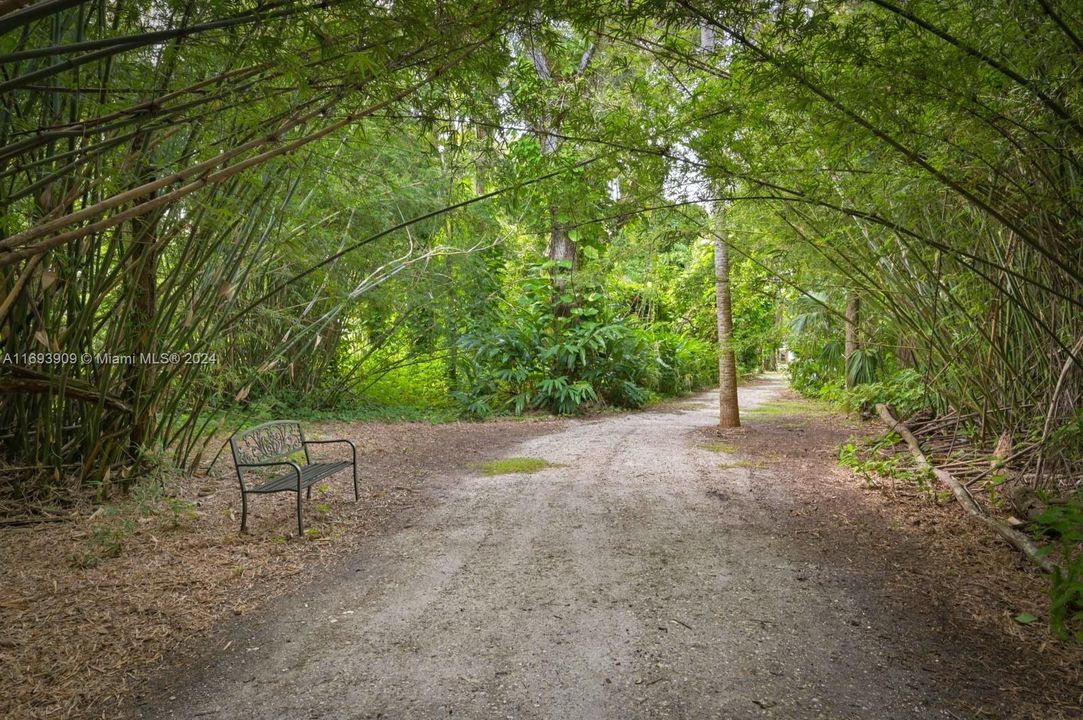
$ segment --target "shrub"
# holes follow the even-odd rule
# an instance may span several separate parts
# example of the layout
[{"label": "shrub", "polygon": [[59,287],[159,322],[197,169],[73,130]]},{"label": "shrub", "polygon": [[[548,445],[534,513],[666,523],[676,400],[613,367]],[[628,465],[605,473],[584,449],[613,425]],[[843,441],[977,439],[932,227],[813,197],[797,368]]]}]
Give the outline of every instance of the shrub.
[{"label": "shrub", "polygon": [[1037,523],[1043,534],[1057,536],[1061,551],[1061,561],[1051,577],[1051,625],[1054,631],[1064,639],[1073,638],[1078,642],[1083,642],[1083,494],[1078,494],[1063,504],[1052,505],[1038,518]]},{"label": "shrub", "polygon": [[571,275],[561,275],[561,284],[554,280],[551,263],[534,268],[518,297],[492,327],[461,337],[460,344],[471,359],[463,389],[452,394],[471,412],[480,416],[507,409],[518,415],[529,409],[541,409],[567,415],[597,403],[639,408],[647,399],[646,383],[651,354],[649,344],[624,320],[615,318],[598,288],[589,283],[574,284]]},{"label": "shrub", "polygon": [[646,342],[650,344],[654,357],[654,371],[648,374],[648,388],[662,395],[680,395],[718,382],[718,346],[696,338],[662,330],[652,330],[643,333]]},{"label": "shrub", "polygon": [[836,402],[848,411],[872,412],[877,404],[887,404],[893,406],[900,415],[907,417],[921,409],[933,405],[934,399],[920,374],[912,369],[904,369],[892,376],[879,382],[858,385],[848,390],[830,386],[825,387],[819,394],[824,399]]}]

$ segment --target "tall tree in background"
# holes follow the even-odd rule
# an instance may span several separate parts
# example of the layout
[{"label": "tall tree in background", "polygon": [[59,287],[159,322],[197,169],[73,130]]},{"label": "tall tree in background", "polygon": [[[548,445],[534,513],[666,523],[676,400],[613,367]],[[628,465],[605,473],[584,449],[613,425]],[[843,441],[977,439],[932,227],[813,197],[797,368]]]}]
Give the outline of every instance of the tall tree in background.
[{"label": "tall tree in background", "polygon": [[[543,157],[558,153],[561,143],[559,135],[567,113],[583,90],[584,76],[597,50],[597,43],[589,41],[572,73],[564,72],[552,61],[543,44],[542,31],[545,21],[539,10],[533,17],[533,23],[524,34],[522,40],[543,88],[544,107],[531,122],[532,129],[538,140]],[[556,203],[550,203],[549,210],[551,225],[547,256],[551,261],[568,264],[571,269],[575,269],[578,262],[577,246],[560,214],[560,209]]]},{"label": "tall tree in background", "polygon": [[[719,346],[719,425],[724,428],[740,427],[740,421],[737,388],[737,374],[736,361],[733,345],[733,329],[729,250],[724,226],[725,218],[725,206],[719,205],[715,208],[714,253],[714,267],[715,271],[717,330]],[[706,55],[715,51],[715,29],[708,24],[700,24],[700,51]]]},{"label": "tall tree in background", "polygon": [[724,227],[725,211],[720,208],[716,210],[715,221],[717,226],[715,231],[714,260],[716,288],[716,305],[719,348],[719,425],[724,428],[740,427],[740,421],[737,388],[737,373],[735,356],[733,348],[733,327],[730,276],[730,264],[727,240]]}]

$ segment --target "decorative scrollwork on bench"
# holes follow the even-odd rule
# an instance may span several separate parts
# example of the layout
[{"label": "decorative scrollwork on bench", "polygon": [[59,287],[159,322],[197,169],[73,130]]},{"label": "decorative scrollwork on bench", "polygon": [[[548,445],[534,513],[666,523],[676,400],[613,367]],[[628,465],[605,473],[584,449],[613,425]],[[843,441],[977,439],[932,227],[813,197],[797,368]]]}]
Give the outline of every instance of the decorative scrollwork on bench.
[{"label": "decorative scrollwork on bench", "polygon": [[233,438],[233,443],[236,460],[242,464],[254,464],[277,458],[281,458],[303,449],[303,436],[300,424],[289,422],[276,422],[257,427]]}]

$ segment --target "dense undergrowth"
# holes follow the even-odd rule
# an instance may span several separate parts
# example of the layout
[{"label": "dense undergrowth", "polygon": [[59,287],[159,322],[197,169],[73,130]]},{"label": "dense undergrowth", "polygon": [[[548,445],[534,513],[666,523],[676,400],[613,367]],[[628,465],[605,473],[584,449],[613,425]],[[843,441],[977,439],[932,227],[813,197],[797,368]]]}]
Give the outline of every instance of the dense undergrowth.
[{"label": "dense undergrowth", "polygon": [[[608,408],[629,409],[717,384],[717,344],[695,333],[675,331],[657,315],[666,309],[653,307],[654,321],[635,312],[628,304],[614,301],[601,282],[583,275],[559,275],[551,262],[528,267],[508,290],[500,307],[455,339],[455,347],[441,348],[420,356],[415,349],[390,343],[368,357],[357,386],[331,396],[331,402],[312,403],[312,397],[294,393],[288,388],[264,393],[243,403],[227,402],[229,423],[235,424],[289,415],[301,419],[392,419],[437,421],[539,412],[565,414]],[[742,357],[758,362],[763,351],[760,345],[774,341],[774,327],[765,323]],[[745,361],[741,367],[746,374],[761,369]]]}]

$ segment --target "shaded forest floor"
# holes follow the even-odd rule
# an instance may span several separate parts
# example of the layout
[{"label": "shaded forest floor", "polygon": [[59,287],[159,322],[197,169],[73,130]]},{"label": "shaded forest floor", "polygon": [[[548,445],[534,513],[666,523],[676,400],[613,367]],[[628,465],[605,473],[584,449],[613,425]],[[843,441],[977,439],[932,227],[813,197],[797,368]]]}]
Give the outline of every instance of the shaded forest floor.
[{"label": "shaded forest floor", "polygon": [[[518,717],[695,717],[720,711],[734,717],[1079,718],[1083,704],[1083,649],[1058,642],[1039,624],[1021,626],[1011,619],[1022,611],[1046,618],[1045,584],[1006,547],[971,526],[953,504],[940,506],[904,489],[874,489],[836,464],[837,449],[849,436],[880,433],[797,398],[772,382],[745,387],[745,428],[723,433],[712,427],[713,397],[674,401],[647,412],[567,421],[321,424],[318,435],[357,440],[365,485],[361,503],[353,504],[348,479],[334,479],[306,505],[306,523],[317,532],[302,542],[293,536],[292,496],[255,497],[248,536],[238,534],[239,499],[232,473],[193,479],[68,522],[0,530],[0,665],[10,669],[0,712],[5,717],[217,716],[278,717],[290,712],[334,714],[348,703],[358,717],[510,713]],[[539,457],[554,464],[534,475],[488,477],[476,470],[479,460],[510,455]]]}]

